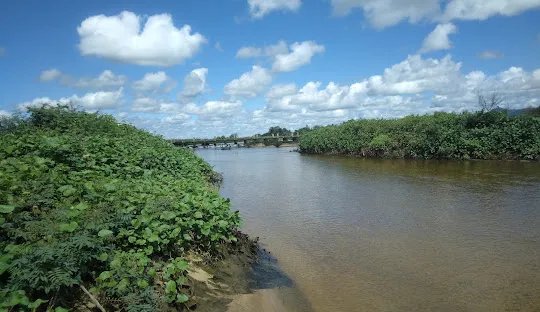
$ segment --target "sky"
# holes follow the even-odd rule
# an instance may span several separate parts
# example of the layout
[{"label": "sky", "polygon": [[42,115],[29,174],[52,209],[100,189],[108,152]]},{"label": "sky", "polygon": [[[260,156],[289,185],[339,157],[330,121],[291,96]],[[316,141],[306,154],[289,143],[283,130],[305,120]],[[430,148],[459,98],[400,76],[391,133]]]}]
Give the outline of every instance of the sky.
[{"label": "sky", "polygon": [[457,112],[478,110],[478,95],[491,96],[494,92],[503,99],[503,107],[510,109],[540,106],[540,0],[228,0],[142,1],[6,0],[0,2],[0,116],[24,113],[28,107],[49,104],[71,104],[82,110],[111,114],[119,120],[170,138],[207,137],[232,134],[247,135],[266,132],[271,125],[295,129],[307,126],[333,124],[360,118],[396,118],[412,114],[429,114],[440,111]]}]

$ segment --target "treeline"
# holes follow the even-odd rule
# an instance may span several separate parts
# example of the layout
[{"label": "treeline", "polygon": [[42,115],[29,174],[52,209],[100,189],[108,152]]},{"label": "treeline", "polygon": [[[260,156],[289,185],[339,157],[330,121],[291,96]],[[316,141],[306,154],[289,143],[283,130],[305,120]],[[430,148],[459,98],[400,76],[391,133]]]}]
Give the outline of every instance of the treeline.
[{"label": "treeline", "polygon": [[299,149],[303,153],[356,155],[366,157],[429,159],[519,159],[540,160],[540,118],[535,117],[539,109],[532,109],[525,114],[510,117],[507,111],[469,112],[459,114],[455,113],[436,113],[432,115],[416,116],[409,116],[399,119],[352,120],[338,125],[331,125],[312,130],[300,137]]},{"label": "treeline", "polygon": [[[297,135],[299,136],[311,130],[318,128],[322,126],[316,126],[312,128],[306,125],[306,126],[296,130],[290,130],[284,127],[276,126],[270,127],[268,131],[262,134],[258,133],[251,136],[253,137],[257,137],[280,136],[288,136]],[[238,133],[233,133],[228,136],[223,135],[214,137],[214,139],[235,139],[239,137]]]},{"label": "treeline", "polygon": [[118,124],[111,116],[85,113],[57,107],[53,108],[31,108],[28,118],[0,119],[0,311],[46,311],[87,310],[86,303],[100,304],[107,311],[155,311],[182,310],[193,304],[187,271],[190,264],[185,256],[192,251],[219,258],[223,249],[236,241],[240,219],[238,213],[231,211],[228,200],[222,198],[212,184],[218,179],[211,167],[190,151],[176,148],[163,139],[128,125]]}]

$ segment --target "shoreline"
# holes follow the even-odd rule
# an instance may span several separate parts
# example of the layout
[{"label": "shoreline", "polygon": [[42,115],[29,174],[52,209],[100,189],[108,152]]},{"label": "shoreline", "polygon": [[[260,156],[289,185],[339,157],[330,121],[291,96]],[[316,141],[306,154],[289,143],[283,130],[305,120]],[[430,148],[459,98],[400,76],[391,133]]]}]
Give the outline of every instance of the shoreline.
[{"label": "shoreline", "polygon": [[275,258],[265,249],[261,247],[257,240],[253,240],[245,233],[237,232],[238,241],[234,245],[224,246],[223,257],[219,260],[207,263],[201,258],[194,255],[189,257],[191,265],[188,275],[192,283],[194,305],[195,311],[211,312],[209,311],[242,312],[254,311],[267,312],[290,311],[313,311],[306,299],[295,286],[293,281],[281,271]]}]

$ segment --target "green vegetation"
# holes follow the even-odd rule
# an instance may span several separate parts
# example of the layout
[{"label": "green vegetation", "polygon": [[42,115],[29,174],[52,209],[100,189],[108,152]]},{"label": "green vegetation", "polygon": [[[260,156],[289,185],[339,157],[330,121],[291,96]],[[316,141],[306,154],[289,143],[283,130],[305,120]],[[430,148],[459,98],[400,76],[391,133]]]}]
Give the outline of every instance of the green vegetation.
[{"label": "green vegetation", "polygon": [[220,257],[224,245],[235,243],[240,220],[237,212],[231,212],[228,200],[221,198],[213,184],[218,177],[208,164],[188,150],[175,148],[163,139],[130,126],[117,123],[111,116],[78,112],[65,107],[30,109],[29,117],[0,120],[0,272],[0,311],[64,311],[81,303],[96,301],[108,310],[139,311],[165,311],[169,309],[183,309],[190,303],[187,252],[194,252],[215,258]]},{"label": "green vegetation", "polygon": [[540,160],[540,119],[531,114],[527,114],[510,117],[505,110],[482,112],[457,114],[453,113],[437,113],[433,115],[415,116],[410,116],[399,119],[386,120],[382,119],[372,120],[351,120],[339,125],[332,125],[312,130],[300,137],[299,149],[302,153],[348,154],[369,157],[443,159],[518,159]]}]

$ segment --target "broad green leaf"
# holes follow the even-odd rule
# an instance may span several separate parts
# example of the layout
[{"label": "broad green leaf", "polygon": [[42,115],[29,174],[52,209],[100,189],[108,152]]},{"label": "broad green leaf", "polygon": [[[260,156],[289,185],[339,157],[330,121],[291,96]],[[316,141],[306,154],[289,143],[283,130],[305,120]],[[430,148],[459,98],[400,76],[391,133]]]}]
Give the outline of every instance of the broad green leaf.
[{"label": "broad green leaf", "polygon": [[99,231],[98,234],[99,237],[106,237],[111,235],[114,233],[110,230],[106,229],[103,229]]},{"label": "broad green leaf", "polygon": [[62,232],[70,232],[70,233],[76,230],[78,226],[78,223],[74,221],[73,222],[67,223],[63,223],[59,225],[59,230]]},{"label": "broad green leaf", "polygon": [[104,280],[105,280],[109,279],[112,275],[113,274],[109,271],[103,271],[101,274],[100,272],[99,279]]},{"label": "broad green leaf", "polygon": [[177,260],[175,264],[176,269],[180,271],[186,271],[189,266],[188,262],[184,260]]},{"label": "broad green leaf", "polygon": [[15,208],[15,206],[11,205],[0,205],[0,213],[4,213],[5,214],[13,212],[13,211]]},{"label": "broad green leaf", "polygon": [[98,256],[98,260],[102,261],[106,261],[108,258],[108,254],[106,253],[102,253]]},{"label": "broad green leaf", "polygon": [[176,302],[180,303],[184,303],[188,301],[189,299],[189,298],[186,294],[182,293],[178,293],[176,297]]},{"label": "broad green leaf", "polygon": [[166,281],[165,289],[166,293],[176,293],[177,289],[176,288],[177,286],[175,281],[168,281],[167,283]]},{"label": "broad green leaf", "polygon": [[137,283],[138,287],[144,289],[148,287],[149,285],[149,283],[145,280],[138,280]]}]

